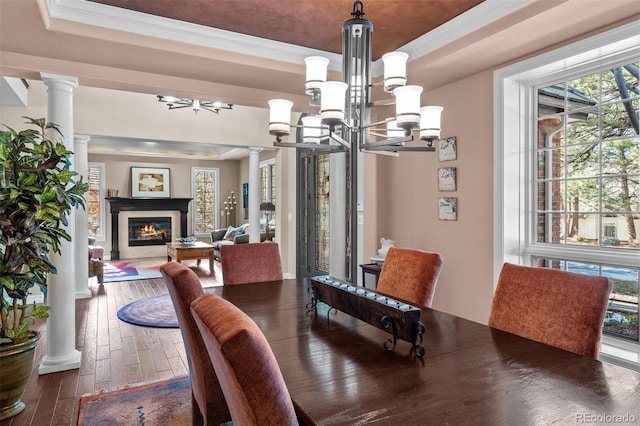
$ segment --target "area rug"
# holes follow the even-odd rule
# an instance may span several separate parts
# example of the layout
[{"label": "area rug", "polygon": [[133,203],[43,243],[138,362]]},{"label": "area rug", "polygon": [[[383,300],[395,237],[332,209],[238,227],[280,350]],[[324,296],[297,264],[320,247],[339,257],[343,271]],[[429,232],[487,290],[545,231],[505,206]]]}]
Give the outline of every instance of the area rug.
[{"label": "area rug", "polygon": [[141,385],[134,385],[118,390],[82,396],[80,399],[78,425],[82,426],[99,425],[138,425],[142,426],[163,425],[191,425],[191,391],[189,376],[185,376]]},{"label": "area rug", "polygon": [[136,325],[161,328],[175,328],[179,327],[173,304],[169,294],[158,294],[129,303],[118,310],[117,315],[120,320]]},{"label": "area rug", "polygon": [[141,259],[143,260],[116,261],[105,263],[104,268],[104,282],[110,282],[134,280],[139,280],[157,278],[162,278],[159,267],[166,262],[166,259]]}]

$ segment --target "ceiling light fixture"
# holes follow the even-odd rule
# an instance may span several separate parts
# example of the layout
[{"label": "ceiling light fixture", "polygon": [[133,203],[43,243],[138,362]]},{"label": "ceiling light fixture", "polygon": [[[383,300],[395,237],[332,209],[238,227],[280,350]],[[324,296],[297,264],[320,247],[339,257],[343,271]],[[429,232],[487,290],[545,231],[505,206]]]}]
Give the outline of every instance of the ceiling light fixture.
[{"label": "ceiling light fixture", "polygon": [[[384,69],[383,85],[384,91],[393,95],[393,99],[371,102],[371,43],[373,24],[364,18],[363,3],[357,0],[353,7],[352,18],[343,24],[343,81],[326,81],[329,59],[318,56],[306,57],[306,77],[305,90],[311,97],[311,105],[320,105],[320,115],[315,117],[313,125],[290,126],[289,120],[293,103],[283,99],[269,100],[270,110],[269,133],[276,136],[275,146],[320,149],[326,154],[328,146],[337,152],[357,149],[361,151],[435,151],[432,142],[440,137],[440,116],[443,108],[438,106],[420,107],[420,96],[423,89],[419,86],[407,85],[406,66],[409,55],[398,51],[385,54],[382,58]],[[370,123],[370,107],[395,104],[395,116],[378,122]],[[291,126],[302,130],[302,143],[283,143],[282,138],[288,135]],[[426,142],[426,146],[404,147],[405,142],[413,141],[412,131],[419,129],[419,138]],[[385,125],[393,129],[383,134],[375,132],[375,127]],[[386,139],[369,142],[370,134]]]},{"label": "ceiling light fixture", "polygon": [[231,110],[234,105],[217,101],[203,101],[195,99],[181,98],[170,96],[157,95],[159,101],[167,104],[167,105],[170,110],[184,108],[192,108],[196,114],[197,114],[200,109],[204,109],[214,113],[219,114],[220,109],[226,109]]},{"label": "ceiling light fixture", "polygon": [[[332,249],[330,256],[330,274],[353,282],[357,280],[359,246],[363,245],[362,235],[364,223],[364,185],[359,185],[358,178],[362,152],[395,153],[399,151],[412,151],[435,152],[434,141],[440,138],[440,118],[443,108],[438,106],[420,107],[422,87],[407,85],[406,68],[408,54],[401,52],[392,52],[383,56],[384,74],[383,81],[375,85],[383,87],[386,93],[392,94],[392,99],[372,102],[371,97],[371,45],[373,24],[364,18],[363,3],[355,0],[350,19],[343,24],[342,81],[326,81],[329,60],[323,57],[313,56],[305,59],[306,67],[305,92],[311,96],[311,105],[320,105],[320,115],[303,114],[298,125],[290,126],[290,117],[293,104],[290,100],[276,99],[270,101],[269,133],[277,138],[273,146],[299,148],[305,156],[340,153],[346,153],[345,163],[338,157],[335,164],[345,168],[344,193],[332,190],[330,240],[334,241],[337,250]],[[395,116],[378,122],[371,123],[371,107],[395,104]],[[283,137],[289,135],[291,126],[298,129],[295,143],[282,142]],[[404,146],[414,139],[411,132],[419,128],[419,138],[427,143]],[[338,208],[344,201],[345,203],[344,218]],[[344,252],[337,247],[344,242]],[[336,174],[342,176],[342,168]],[[370,137],[377,139],[369,142]]]}]

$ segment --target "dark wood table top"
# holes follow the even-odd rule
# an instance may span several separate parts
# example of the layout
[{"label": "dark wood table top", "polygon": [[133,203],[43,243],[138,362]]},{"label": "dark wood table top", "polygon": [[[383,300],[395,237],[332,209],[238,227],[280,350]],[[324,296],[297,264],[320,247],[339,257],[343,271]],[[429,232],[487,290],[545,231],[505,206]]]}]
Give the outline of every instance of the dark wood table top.
[{"label": "dark wood table top", "polygon": [[231,301],[252,317],[265,334],[277,359],[293,400],[317,424],[364,424],[368,423],[400,425],[427,424],[447,425],[476,424],[501,425],[526,425],[598,423],[640,422],[640,373],[561,350],[425,307],[421,319],[426,328],[423,344],[426,352],[422,360],[413,357],[410,343],[399,340],[394,352],[386,352],[382,345],[390,334],[333,309],[327,318],[328,307],[320,302],[317,313],[307,313],[306,305],[311,299],[305,280],[286,280],[278,282],[217,287],[214,292]]}]

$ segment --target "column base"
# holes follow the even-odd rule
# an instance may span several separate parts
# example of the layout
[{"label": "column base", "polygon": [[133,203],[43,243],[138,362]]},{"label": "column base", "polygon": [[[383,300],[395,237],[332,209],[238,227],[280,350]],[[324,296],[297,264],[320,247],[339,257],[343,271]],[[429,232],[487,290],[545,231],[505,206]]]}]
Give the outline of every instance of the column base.
[{"label": "column base", "polygon": [[92,298],[92,293],[90,289],[88,288],[81,290],[76,290],[75,297],[76,300],[81,299],[88,299]]},{"label": "column base", "polygon": [[40,375],[57,372],[75,369],[79,369],[81,364],[81,358],[82,354],[80,351],[74,350],[72,353],[63,357],[51,357],[47,355],[44,356],[41,362],[38,370]]}]

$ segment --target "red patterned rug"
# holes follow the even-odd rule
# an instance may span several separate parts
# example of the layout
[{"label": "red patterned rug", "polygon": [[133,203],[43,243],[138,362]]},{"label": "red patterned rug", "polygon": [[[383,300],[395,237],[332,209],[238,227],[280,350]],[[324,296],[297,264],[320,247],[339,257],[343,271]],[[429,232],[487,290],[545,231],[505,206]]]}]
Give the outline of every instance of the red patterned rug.
[{"label": "red patterned rug", "polygon": [[161,278],[160,266],[166,262],[165,258],[160,259],[149,259],[116,261],[110,262],[106,262],[104,266],[104,282],[126,281],[133,280],[138,280],[156,278]]},{"label": "red patterned rug", "polygon": [[97,394],[85,395],[80,398],[78,424],[79,426],[100,425],[129,425],[150,426],[154,425],[179,426],[191,424],[191,391],[189,376],[185,376],[126,388]]}]

